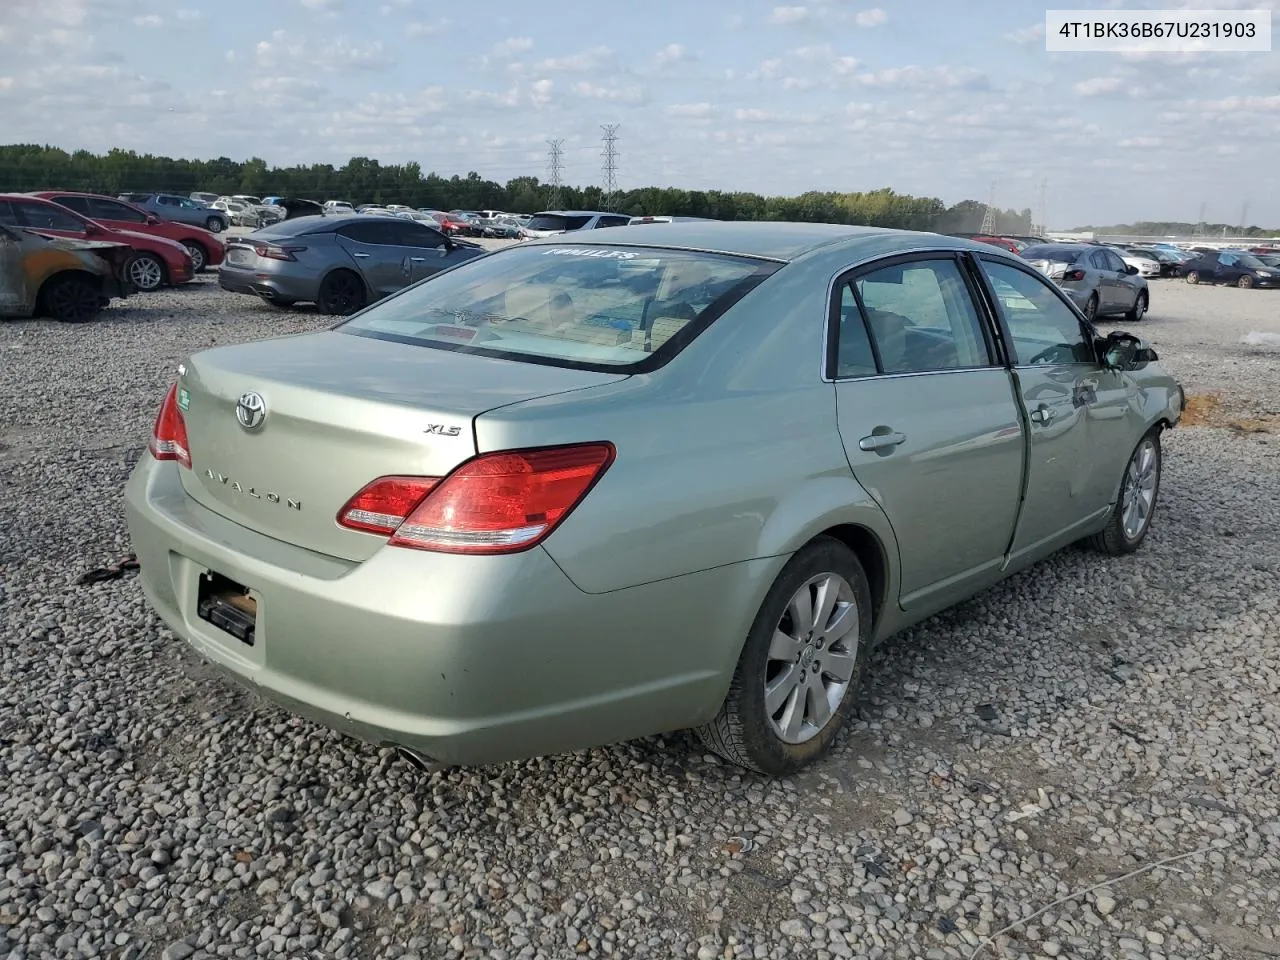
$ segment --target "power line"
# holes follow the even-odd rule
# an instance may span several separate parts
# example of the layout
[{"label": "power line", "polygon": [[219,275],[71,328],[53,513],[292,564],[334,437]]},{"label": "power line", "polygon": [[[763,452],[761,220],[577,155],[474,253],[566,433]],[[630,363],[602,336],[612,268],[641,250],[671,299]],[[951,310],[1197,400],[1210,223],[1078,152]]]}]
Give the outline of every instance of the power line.
[{"label": "power line", "polygon": [[560,204],[562,182],[563,160],[563,149],[564,139],[547,139],[549,147],[548,171],[551,188],[549,204],[553,209],[558,208]]},{"label": "power line", "polygon": [[618,123],[600,125],[604,132],[603,141],[604,145],[602,153],[603,161],[603,202],[606,209],[610,209],[609,205],[612,201],[617,191],[617,131],[621,124]]},{"label": "power line", "polygon": [[1039,234],[1043,236],[1047,233],[1047,178],[1041,180],[1040,189],[1040,215]]}]

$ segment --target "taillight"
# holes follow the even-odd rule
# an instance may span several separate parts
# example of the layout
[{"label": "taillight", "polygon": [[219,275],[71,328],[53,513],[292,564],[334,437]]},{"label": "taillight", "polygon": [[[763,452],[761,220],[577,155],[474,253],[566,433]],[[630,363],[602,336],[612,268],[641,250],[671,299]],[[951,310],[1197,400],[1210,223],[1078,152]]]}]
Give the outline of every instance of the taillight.
[{"label": "taillight", "polygon": [[257,243],[253,248],[256,255],[262,258],[290,261],[297,261],[293,253],[305,251],[307,247],[294,245],[287,246]]},{"label": "taillight", "polygon": [[390,476],[377,479],[364,487],[344,506],[337,519],[339,524],[350,529],[389,535],[393,533],[413,510],[439,482],[438,478]]},{"label": "taillight", "polygon": [[174,460],[190,470],[192,465],[189,450],[188,438],[184,419],[177,403],[178,388],[176,384],[170,386],[155,422],[151,439],[148,448],[152,456],[159,461]]},{"label": "taillight", "polygon": [[[339,512],[340,525],[379,533],[390,532],[389,545],[437,552],[467,554],[497,554],[523,551],[540,543],[580,502],[613,461],[616,451],[611,443],[603,442],[483,454],[465,462],[443,479],[395,477],[380,478],[364,488]],[[353,510],[375,515],[379,518],[362,527]],[[409,504],[415,493],[421,493],[416,503]]]},{"label": "taillight", "polygon": [[1065,272],[1062,279],[1065,281],[1075,282],[1084,280],[1086,276],[1085,272],[1080,269],[1073,269]]}]

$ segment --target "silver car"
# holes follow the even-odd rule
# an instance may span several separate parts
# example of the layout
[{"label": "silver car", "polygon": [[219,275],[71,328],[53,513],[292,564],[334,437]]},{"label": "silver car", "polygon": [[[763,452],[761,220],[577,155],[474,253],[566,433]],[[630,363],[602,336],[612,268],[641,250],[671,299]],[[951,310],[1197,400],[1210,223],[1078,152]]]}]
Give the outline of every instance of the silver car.
[{"label": "silver car", "polygon": [[212,662],[266,696],[346,733],[407,749],[423,763],[482,763],[578,749],[690,726],[729,760],[780,775],[821,756],[855,708],[874,644],[1081,539],[1111,556],[1135,552],[1151,528],[1161,481],[1160,435],[1183,415],[1183,392],[1144,342],[1123,332],[1101,337],[1059,289],[1017,256],[979,243],[927,234],[830,225],[752,222],[628,226],[512,245],[421,282],[326,331],[204,350],[181,365],[125,496],[145,596],[170,628]]},{"label": "silver car", "polygon": [[314,302],[323,314],[346,315],[419,280],[485,253],[479,245],[448,237],[424,223],[392,216],[347,215],[304,216],[260,229],[246,236],[230,238],[219,276],[220,286],[230,291],[254,295],[281,308],[297,302]]},{"label": "silver car", "polygon": [[1118,252],[1108,247],[1089,244],[1043,244],[1026,247],[1020,255],[1060,286],[1089,320],[1120,315],[1128,322],[1142,321],[1150,305],[1150,296],[1147,280],[1139,274],[1139,268],[1126,263]]}]

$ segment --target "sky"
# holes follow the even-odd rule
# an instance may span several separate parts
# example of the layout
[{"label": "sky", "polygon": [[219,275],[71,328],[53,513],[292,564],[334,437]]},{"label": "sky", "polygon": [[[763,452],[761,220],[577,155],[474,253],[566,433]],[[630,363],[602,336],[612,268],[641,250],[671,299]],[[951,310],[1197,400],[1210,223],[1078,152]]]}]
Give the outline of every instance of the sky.
[{"label": "sky", "polygon": [[261,158],[273,165],[342,163],[355,154],[394,164],[411,160],[444,175],[477,173],[500,182],[522,174],[548,179],[548,139],[563,139],[564,183],[602,184],[602,124],[617,124],[617,185],[622,189],[655,185],[792,195],[808,190],[893,190],[955,202],[994,196],[998,206],[1040,212],[1042,191],[1050,227],[1168,219],[1237,223],[1246,204],[1250,223],[1280,227],[1280,53],[1045,53],[1044,8],[1280,8],[1280,0],[1076,0],[1043,5],[1025,0],[670,0],[554,0],[0,0],[0,143],[31,142],[101,152],[114,147],[171,156]]}]

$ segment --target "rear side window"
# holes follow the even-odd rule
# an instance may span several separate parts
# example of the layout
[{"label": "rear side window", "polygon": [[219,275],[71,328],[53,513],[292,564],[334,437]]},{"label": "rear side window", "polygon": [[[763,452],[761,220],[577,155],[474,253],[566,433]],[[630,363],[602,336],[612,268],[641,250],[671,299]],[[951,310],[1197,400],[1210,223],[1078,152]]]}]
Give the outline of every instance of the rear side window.
[{"label": "rear side window", "polygon": [[12,201],[13,205],[18,215],[26,225],[36,229],[48,229],[79,233],[84,233],[84,223],[67,211],[53,203],[32,201]]},{"label": "rear side window", "polygon": [[65,196],[55,199],[59,204],[85,216],[91,216],[89,209],[88,197],[79,196]]},{"label": "rear side window", "polygon": [[654,248],[614,248],[599,246],[542,245],[514,248],[470,261],[394,295],[338,328],[344,332],[431,347],[587,369],[641,371],[659,367],[759,282],[779,268],[780,264],[743,257]]}]

